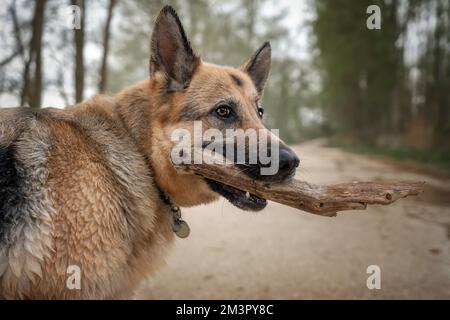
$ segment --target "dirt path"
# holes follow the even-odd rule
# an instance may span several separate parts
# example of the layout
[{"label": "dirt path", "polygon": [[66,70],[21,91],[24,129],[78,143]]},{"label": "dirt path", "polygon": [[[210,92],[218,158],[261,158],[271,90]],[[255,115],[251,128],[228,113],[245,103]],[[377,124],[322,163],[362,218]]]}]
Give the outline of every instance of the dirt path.
[{"label": "dirt path", "polygon": [[[450,299],[450,179],[420,173],[364,156],[355,155],[335,149],[322,147],[319,140],[295,148],[303,161],[297,177],[316,183],[346,182],[355,180],[410,179],[427,181],[428,187],[426,193],[417,198],[406,199],[388,207],[370,207],[366,211],[346,212],[335,218],[316,217],[272,202],[264,212],[250,213],[241,211],[223,200],[211,205],[182,211],[192,230],[191,236],[185,240],[177,240],[175,248],[168,256],[167,265],[151,280],[144,285],[138,297],[152,299],[287,299],[430,298]],[[366,286],[367,275],[366,270],[369,265],[378,265],[381,269],[381,290],[369,290]]]}]

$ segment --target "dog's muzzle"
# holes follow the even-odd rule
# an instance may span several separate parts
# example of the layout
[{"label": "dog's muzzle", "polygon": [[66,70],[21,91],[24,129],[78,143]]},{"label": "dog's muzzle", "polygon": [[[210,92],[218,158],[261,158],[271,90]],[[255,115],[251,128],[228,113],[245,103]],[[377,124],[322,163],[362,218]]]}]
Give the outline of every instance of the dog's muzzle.
[{"label": "dog's muzzle", "polygon": [[[274,174],[263,174],[263,168],[267,168],[272,166],[272,163],[262,164],[259,160],[256,164],[244,163],[236,163],[235,165],[240,169],[242,173],[256,180],[276,183],[288,180],[294,176],[297,168],[300,164],[300,160],[294,151],[283,144],[279,149],[278,160],[278,165]],[[227,185],[212,180],[206,179],[211,189],[221,195],[238,208],[250,211],[258,211],[264,209],[267,204],[267,200]],[[224,153],[226,157],[226,152],[224,148]],[[232,160],[236,162],[236,158]]]}]

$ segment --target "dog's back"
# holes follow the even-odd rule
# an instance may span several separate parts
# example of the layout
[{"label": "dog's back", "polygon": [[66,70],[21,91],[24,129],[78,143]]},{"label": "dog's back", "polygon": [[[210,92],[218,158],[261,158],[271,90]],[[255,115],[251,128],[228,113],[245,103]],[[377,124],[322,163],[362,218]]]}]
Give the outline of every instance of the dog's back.
[{"label": "dog's back", "polygon": [[[129,294],[128,290],[135,287],[139,278],[137,274],[147,272],[144,268],[155,266],[157,260],[156,254],[171,235],[169,214],[155,215],[156,211],[164,211],[157,191],[153,184],[150,166],[138,149],[114,110],[114,101],[99,97],[66,110],[44,109],[36,111],[24,108],[12,109],[0,109],[0,298],[61,298],[118,297]],[[71,266],[76,266],[81,272],[81,288],[68,288],[66,284]]]}]

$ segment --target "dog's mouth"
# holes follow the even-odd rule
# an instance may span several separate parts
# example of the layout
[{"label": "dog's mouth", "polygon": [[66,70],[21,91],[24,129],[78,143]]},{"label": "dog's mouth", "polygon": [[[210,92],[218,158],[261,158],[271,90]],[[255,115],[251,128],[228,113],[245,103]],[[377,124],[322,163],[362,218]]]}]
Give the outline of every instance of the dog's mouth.
[{"label": "dog's mouth", "polygon": [[216,192],[225,198],[231,203],[235,206],[243,210],[252,211],[259,211],[265,208],[267,204],[267,200],[259,197],[255,195],[250,194],[235,188],[210,179],[206,179],[207,182],[212,190]]}]

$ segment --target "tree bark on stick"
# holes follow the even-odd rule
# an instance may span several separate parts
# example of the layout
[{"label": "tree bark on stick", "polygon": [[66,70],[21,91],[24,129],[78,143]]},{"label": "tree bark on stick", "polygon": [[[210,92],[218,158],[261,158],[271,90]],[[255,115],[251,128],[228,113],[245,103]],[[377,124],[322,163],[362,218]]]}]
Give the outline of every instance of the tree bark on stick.
[{"label": "tree bark on stick", "polygon": [[423,192],[424,182],[383,182],[379,183],[371,182],[358,182],[346,183],[324,186],[317,185],[295,179],[282,183],[271,183],[255,180],[243,174],[239,168],[232,164],[226,163],[221,155],[208,153],[194,149],[192,154],[201,152],[203,159],[202,164],[188,163],[176,164],[175,168],[181,173],[186,172],[193,172],[209,179],[214,180],[265,199],[270,200],[295,208],[311,213],[323,216],[335,216],[338,211],[349,210],[361,210],[366,208],[367,204],[377,204],[388,205],[401,198],[418,194]]},{"label": "tree bark on stick", "polygon": [[116,4],[116,0],[110,0],[108,10],[107,18],[104,31],[103,38],[103,54],[100,73],[100,78],[98,91],[101,93],[105,91],[107,83],[107,63],[109,51],[110,34],[111,24],[113,16],[113,11]]}]

